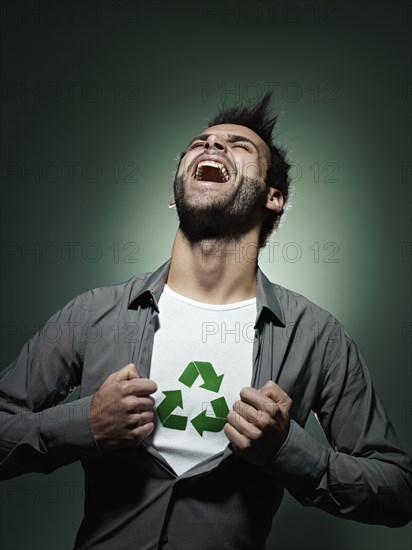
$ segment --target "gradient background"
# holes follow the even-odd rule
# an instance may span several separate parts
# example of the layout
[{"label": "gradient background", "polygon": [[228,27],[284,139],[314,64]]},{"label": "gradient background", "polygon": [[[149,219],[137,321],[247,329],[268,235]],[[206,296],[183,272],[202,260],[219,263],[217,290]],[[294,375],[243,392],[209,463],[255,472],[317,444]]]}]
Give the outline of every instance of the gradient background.
[{"label": "gradient background", "polygon": [[[71,298],[90,288],[122,281],[139,272],[152,270],[168,258],[177,223],[175,211],[167,209],[176,157],[222,103],[253,102],[273,88],[276,105],[284,113],[277,128],[278,143],[287,145],[293,166],[294,195],[283,225],[261,256],[261,265],[272,280],[298,291],[334,314],[351,333],[369,364],[374,384],[407,451],[412,452],[411,311],[411,86],[411,3],[395,1],[356,2],[316,1],[178,1],[13,1],[1,3],[2,57],[1,117],[2,291],[1,357],[3,367],[14,359],[26,339]],[[77,463],[49,475],[27,475],[1,484],[1,550],[70,549],[82,515],[82,471]],[[287,495],[274,522],[267,549],[304,550],[411,550],[411,525],[398,529],[363,525],[338,519],[317,510],[304,508]],[[323,438],[312,419],[307,429]]]}]

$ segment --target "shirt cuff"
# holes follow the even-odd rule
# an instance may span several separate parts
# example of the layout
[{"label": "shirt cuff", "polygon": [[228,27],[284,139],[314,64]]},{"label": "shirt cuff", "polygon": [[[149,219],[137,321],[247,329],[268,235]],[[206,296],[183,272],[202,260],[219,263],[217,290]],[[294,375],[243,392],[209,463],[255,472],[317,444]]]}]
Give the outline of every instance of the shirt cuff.
[{"label": "shirt cuff", "polygon": [[282,446],[273,458],[268,463],[261,467],[264,472],[271,475],[279,476],[287,487],[291,489],[295,488],[300,492],[304,489],[316,489],[320,482],[328,466],[329,450],[310,434],[306,431],[293,420],[291,420],[288,435]]},{"label": "shirt cuff", "polygon": [[101,451],[94,437],[91,424],[90,413],[92,395],[77,400],[40,411],[40,415],[42,415],[40,432],[44,435],[47,446],[49,450],[66,450],[70,453],[75,452],[79,459],[84,456],[102,456]]}]

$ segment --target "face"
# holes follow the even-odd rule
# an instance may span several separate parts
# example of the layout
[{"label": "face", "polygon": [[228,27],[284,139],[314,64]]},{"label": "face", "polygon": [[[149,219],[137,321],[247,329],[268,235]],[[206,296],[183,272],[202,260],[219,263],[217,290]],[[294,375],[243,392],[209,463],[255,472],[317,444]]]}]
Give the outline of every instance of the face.
[{"label": "face", "polygon": [[265,182],[269,156],[269,149],[263,140],[249,128],[232,124],[226,124],[210,127],[192,141],[181,161],[174,184],[174,193],[182,230],[189,240],[193,242],[203,239],[234,240],[249,230],[256,217],[257,212],[262,210],[268,191]]}]

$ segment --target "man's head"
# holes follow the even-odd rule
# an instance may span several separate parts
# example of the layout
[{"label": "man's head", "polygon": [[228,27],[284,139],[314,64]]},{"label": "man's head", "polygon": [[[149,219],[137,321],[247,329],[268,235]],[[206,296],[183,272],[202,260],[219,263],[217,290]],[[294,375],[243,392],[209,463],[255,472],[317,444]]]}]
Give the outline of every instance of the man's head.
[{"label": "man's head", "polygon": [[288,199],[290,182],[288,172],[290,166],[282,149],[272,143],[272,133],[277,117],[271,113],[269,105],[271,94],[267,94],[260,103],[253,107],[233,107],[222,110],[209,122],[208,128],[192,141],[185,152],[181,155],[174,185],[175,198],[182,231],[190,241],[195,242],[203,239],[230,240],[242,237],[259,219],[262,224],[258,244],[263,247],[272,230],[278,225],[283,211],[283,204]]}]

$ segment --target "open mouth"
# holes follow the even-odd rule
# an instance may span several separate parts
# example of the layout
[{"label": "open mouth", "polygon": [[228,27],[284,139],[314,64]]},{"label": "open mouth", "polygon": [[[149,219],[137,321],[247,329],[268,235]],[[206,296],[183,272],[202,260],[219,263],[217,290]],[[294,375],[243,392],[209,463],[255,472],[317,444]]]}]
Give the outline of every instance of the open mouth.
[{"label": "open mouth", "polygon": [[230,177],[225,167],[222,163],[214,161],[209,160],[205,160],[200,162],[197,166],[196,171],[194,175],[195,179],[199,181],[206,181],[220,183],[224,183],[229,181]]}]

